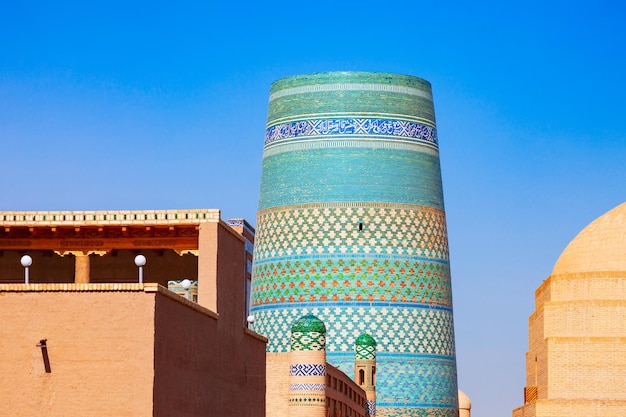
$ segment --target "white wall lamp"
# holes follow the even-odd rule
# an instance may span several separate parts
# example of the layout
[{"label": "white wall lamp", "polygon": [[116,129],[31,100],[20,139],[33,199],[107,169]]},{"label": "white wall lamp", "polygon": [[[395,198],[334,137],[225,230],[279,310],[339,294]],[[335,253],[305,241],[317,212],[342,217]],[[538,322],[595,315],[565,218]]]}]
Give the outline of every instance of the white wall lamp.
[{"label": "white wall lamp", "polygon": [[32,257],[28,255],[23,255],[25,256],[22,256],[20,261],[22,266],[24,267],[24,278],[25,284],[29,284],[29,268],[32,264],[33,262]]},{"label": "white wall lamp", "polygon": [[185,292],[185,298],[188,300],[190,300],[190,296],[189,289],[191,286],[191,281],[188,279],[184,279],[181,281],[181,285]]},{"label": "white wall lamp", "polygon": [[138,268],[138,273],[139,283],[142,284],[143,282],[143,266],[145,266],[147,262],[146,258],[144,255],[140,254],[136,256],[134,260],[135,264]]}]

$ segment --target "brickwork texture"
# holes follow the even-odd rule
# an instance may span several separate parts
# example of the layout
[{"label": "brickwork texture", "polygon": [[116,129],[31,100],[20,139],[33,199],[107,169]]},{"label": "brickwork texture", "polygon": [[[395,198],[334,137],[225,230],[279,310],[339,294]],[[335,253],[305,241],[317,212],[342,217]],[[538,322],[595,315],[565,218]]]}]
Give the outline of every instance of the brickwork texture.
[{"label": "brickwork texture", "polygon": [[513,417],[557,417],[576,416],[613,417],[626,416],[626,202],[600,217],[589,225],[570,243],[556,263],[552,274],[535,292],[535,310],[529,319],[529,348],[526,357],[525,405],[513,410]]}]

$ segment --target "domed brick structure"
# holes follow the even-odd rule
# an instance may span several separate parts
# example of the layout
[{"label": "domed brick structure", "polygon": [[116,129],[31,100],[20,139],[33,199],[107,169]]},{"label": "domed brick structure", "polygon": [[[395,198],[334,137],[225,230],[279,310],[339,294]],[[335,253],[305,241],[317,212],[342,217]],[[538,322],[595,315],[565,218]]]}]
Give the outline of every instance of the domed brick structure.
[{"label": "domed brick structure", "polygon": [[565,249],[556,263],[551,274],[535,292],[536,309],[529,319],[529,348],[526,358],[525,404],[513,411],[513,417],[559,417],[582,416],[621,417],[626,416],[626,202],[593,221],[581,231]]}]

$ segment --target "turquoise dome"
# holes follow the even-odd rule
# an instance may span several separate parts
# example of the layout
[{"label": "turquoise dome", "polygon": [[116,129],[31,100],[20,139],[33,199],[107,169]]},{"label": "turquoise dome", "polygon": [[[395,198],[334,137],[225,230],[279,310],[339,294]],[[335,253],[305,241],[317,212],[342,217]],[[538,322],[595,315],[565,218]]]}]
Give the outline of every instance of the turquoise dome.
[{"label": "turquoise dome", "polygon": [[368,334],[367,333],[363,333],[355,340],[355,344],[361,346],[369,346],[376,347],[377,344],[374,338]]},{"label": "turquoise dome", "polygon": [[325,333],[326,331],[326,327],[324,323],[318,318],[312,314],[308,314],[301,317],[292,324],[291,331],[293,333],[306,333],[310,332]]}]

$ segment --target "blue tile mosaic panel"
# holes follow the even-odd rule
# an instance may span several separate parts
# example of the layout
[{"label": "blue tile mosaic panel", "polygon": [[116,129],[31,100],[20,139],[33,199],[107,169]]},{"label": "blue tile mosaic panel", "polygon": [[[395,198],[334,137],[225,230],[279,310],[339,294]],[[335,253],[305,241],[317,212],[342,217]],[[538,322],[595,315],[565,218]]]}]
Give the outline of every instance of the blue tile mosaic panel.
[{"label": "blue tile mosaic panel", "polygon": [[[395,410],[396,416],[402,409],[410,415],[420,415],[410,413],[405,409],[420,408],[438,409],[437,415],[452,416],[451,412],[458,406],[456,396],[449,395],[450,388],[457,386],[456,364],[454,358],[431,355],[415,355],[384,353],[378,353],[377,358],[377,376],[376,403],[378,412],[381,408]],[[336,353],[328,352],[326,360],[349,375],[354,373],[354,362],[349,353]]]},{"label": "blue tile mosaic panel", "polygon": [[269,338],[267,348],[268,352],[290,352],[290,331],[292,323],[305,314],[314,314],[327,325],[326,342],[326,352],[349,352],[354,361],[354,344],[357,337],[365,331],[377,341],[377,355],[388,352],[422,355],[433,355],[451,358],[455,356],[453,321],[451,308],[432,308],[428,306],[394,305],[387,303],[373,303],[367,306],[357,306],[352,303],[317,303],[299,305],[291,308],[283,306],[252,308],[251,312],[255,317],[255,330]]},{"label": "blue tile mosaic panel", "polygon": [[326,204],[305,204],[286,206],[260,211],[257,218],[256,246],[254,254],[256,263],[287,257],[311,259],[315,255],[379,255],[383,258],[389,259],[397,255],[415,259],[426,258],[448,262],[448,241],[444,211],[429,207],[404,204],[378,203],[328,203]]},{"label": "blue tile mosaic panel", "polygon": [[253,282],[251,301],[251,307],[282,304],[287,307],[302,303],[327,302],[355,302],[367,305],[373,302],[381,302],[452,307],[450,287],[449,267],[446,262],[402,257],[384,258],[348,255],[310,259],[287,258],[255,264],[254,271],[256,278]]},{"label": "blue tile mosaic panel", "polygon": [[388,136],[394,138],[415,140],[437,145],[437,139],[436,128],[411,121],[388,119],[358,118],[323,118],[325,119],[303,120],[293,121],[272,126],[267,129],[264,142],[266,146],[275,142],[288,139],[303,138],[320,138],[330,136],[338,136],[349,137],[353,135],[366,136],[374,135],[379,136]]}]

